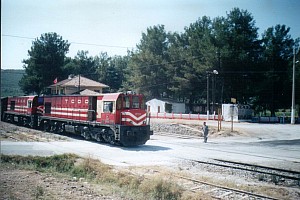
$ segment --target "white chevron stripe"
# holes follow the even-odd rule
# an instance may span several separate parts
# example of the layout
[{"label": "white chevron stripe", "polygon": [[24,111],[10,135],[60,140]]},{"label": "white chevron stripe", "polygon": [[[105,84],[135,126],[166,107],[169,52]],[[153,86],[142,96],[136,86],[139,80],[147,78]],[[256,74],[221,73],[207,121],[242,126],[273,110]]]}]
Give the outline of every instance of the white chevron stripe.
[{"label": "white chevron stripe", "polygon": [[122,112],[122,115],[124,115],[132,117],[135,121],[139,121],[145,118],[146,117],[146,113],[142,115],[139,117],[137,117],[133,114],[129,112]]},{"label": "white chevron stripe", "polygon": [[124,121],[129,122],[131,122],[133,125],[138,126],[142,125],[144,122],[145,121],[139,121],[141,122],[137,123],[128,118],[122,118],[123,123]]}]

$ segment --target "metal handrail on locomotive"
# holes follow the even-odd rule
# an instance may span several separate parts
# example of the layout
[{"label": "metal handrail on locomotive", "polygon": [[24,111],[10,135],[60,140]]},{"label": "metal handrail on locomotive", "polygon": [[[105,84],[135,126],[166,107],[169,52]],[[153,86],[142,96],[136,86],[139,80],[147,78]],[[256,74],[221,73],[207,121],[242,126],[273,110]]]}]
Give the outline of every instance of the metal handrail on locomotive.
[{"label": "metal handrail on locomotive", "polygon": [[2,99],[2,112],[1,116],[3,121],[14,123],[51,132],[77,134],[88,140],[93,139],[96,141],[125,146],[135,146],[144,144],[149,140],[152,133],[149,123],[150,119],[144,107],[144,95],[132,93],[109,93],[107,94],[100,94],[95,96],[71,95],[33,96],[7,97]]}]

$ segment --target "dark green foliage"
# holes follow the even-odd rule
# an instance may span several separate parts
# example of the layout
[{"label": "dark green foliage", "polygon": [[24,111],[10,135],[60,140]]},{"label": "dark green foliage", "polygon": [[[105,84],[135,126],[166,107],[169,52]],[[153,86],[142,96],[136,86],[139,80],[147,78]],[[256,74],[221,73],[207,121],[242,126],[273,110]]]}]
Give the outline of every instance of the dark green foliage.
[{"label": "dark green foliage", "polygon": [[148,28],[147,27],[147,32],[142,34],[142,38],[140,42],[137,46],[138,50],[131,55],[128,66],[129,74],[128,72],[127,83],[130,87],[139,92],[142,93],[148,97],[160,97],[161,94],[167,90],[167,84],[169,81],[167,78],[167,72],[165,63],[169,62],[167,53],[168,45],[168,38],[163,25],[160,25]]},{"label": "dark green foliage", "polygon": [[23,70],[1,70],[1,97],[14,96],[19,96],[24,95],[24,93],[19,86],[19,82],[25,73],[25,71]]},{"label": "dark green foliage", "polygon": [[63,68],[64,77],[66,77],[71,74],[76,75],[80,74],[84,75],[84,77],[94,80],[97,80],[97,77],[95,77],[96,64],[95,60],[92,56],[88,56],[88,51],[78,51],[77,54],[74,59],[70,58],[67,59],[65,64]]},{"label": "dark green foliage", "polygon": [[58,77],[60,81],[63,75],[62,68],[65,62],[65,58],[66,54],[69,50],[70,44],[66,41],[60,36],[55,33],[46,33],[41,35],[41,37],[36,39],[33,43],[31,48],[28,52],[29,58],[23,61],[26,74],[23,76],[20,82],[20,85],[23,91],[28,94],[33,93],[41,94],[46,87],[52,84],[54,79]]},{"label": "dark green foliage", "polygon": [[252,85],[253,77],[253,73],[258,66],[257,61],[259,57],[260,43],[258,39],[257,27],[255,26],[255,22],[251,14],[246,11],[235,8],[230,12],[228,13],[226,18],[220,18],[215,20],[215,26],[214,34],[217,38],[214,42],[217,48],[218,55],[215,59],[215,68],[219,70],[221,80],[219,88],[223,88],[223,92],[216,98],[224,102],[230,102],[230,98],[236,98],[239,103],[249,103],[249,98],[253,96],[253,90],[248,85]]},{"label": "dark green foliage", "polygon": [[267,109],[271,111],[271,115],[275,117],[275,111],[280,108],[289,108],[291,102],[290,98],[291,92],[291,82],[292,72],[291,59],[293,56],[293,50],[294,42],[289,33],[290,28],[287,28],[283,25],[277,25],[274,27],[268,28],[263,35],[262,42],[263,51],[262,53],[264,60],[263,59],[262,64],[263,77],[259,83],[264,86],[257,91],[260,98],[256,104],[262,105],[266,105]]},{"label": "dark green foliage", "polygon": [[125,76],[128,62],[129,58],[128,56],[117,56],[111,57],[107,55],[108,54],[103,52],[94,58],[96,68],[94,73],[94,77],[96,77],[97,81],[98,81],[107,85],[110,86],[110,92],[116,92],[122,89],[122,84],[127,81],[126,80]]}]

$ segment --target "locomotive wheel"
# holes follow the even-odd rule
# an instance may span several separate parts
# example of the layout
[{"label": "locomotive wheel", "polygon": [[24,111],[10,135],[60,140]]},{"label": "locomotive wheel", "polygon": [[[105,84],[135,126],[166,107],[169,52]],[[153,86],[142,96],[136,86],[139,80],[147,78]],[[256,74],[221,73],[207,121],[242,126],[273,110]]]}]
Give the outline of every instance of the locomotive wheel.
[{"label": "locomotive wheel", "polygon": [[104,140],[101,134],[97,134],[96,137],[96,141],[99,142],[104,142]]},{"label": "locomotive wheel", "polygon": [[47,132],[49,131],[51,127],[48,121],[44,121],[43,124],[43,130]]},{"label": "locomotive wheel", "polygon": [[111,135],[109,135],[108,138],[108,144],[109,142],[112,146],[114,144],[113,139]]},{"label": "locomotive wheel", "polygon": [[81,137],[82,136],[85,138],[83,139],[90,140],[91,138],[91,137],[88,131],[89,130],[85,130],[83,129],[81,133]]},{"label": "locomotive wheel", "polygon": [[110,143],[112,145],[116,144],[115,143],[114,136],[112,132],[111,130],[108,136],[108,143]]}]

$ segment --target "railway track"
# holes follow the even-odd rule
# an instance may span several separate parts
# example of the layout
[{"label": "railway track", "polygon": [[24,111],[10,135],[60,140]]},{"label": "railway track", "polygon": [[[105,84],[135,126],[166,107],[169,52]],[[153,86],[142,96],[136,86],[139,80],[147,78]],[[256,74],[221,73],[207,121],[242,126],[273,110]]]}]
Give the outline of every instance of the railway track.
[{"label": "railway track", "polygon": [[206,161],[192,160],[190,161],[206,165],[211,165],[216,166],[222,168],[226,168],[232,170],[241,171],[249,173],[256,177],[261,181],[274,182],[272,183],[288,186],[293,186],[300,187],[300,172],[298,171],[289,170],[276,168],[246,163],[217,159],[214,159],[213,162]]},{"label": "railway track", "polygon": [[204,195],[207,197],[212,197],[213,199],[226,200],[238,199],[265,200],[281,200],[281,198],[279,198],[268,196],[264,194],[260,194],[240,189],[228,187],[229,186],[220,185],[210,182],[196,179],[181,175],[179,175],[172,173],[160,172],[162,171],[155,169],[157,170],[153,170],[150,174],[145,173],[139,174],[141,173],[136,173],[131,170],[128,170],[127,173],[137,176],[142,176],[147,179],[154,174],[161,174],[161,177],[165,177],[168,179],[172,179],[172,181],[176,181],[177,184],[181,186],[184,190],[189,191],[195,193],[199,192],[199,193]]},{"label": "railway track", "polygon": [[259,194],[243,190],[232,188],[225,186],[219,185],[212,183],[182,176],[175,176],[183,181],[180,182],[183,182],[182,187],[193,192],[202,191],[204,191],[204,195],[210,196],[216,199],[220,199],[224,200],[231,199],[247,199],[274,200],[278,200],[280,199],[260,194]]}]

